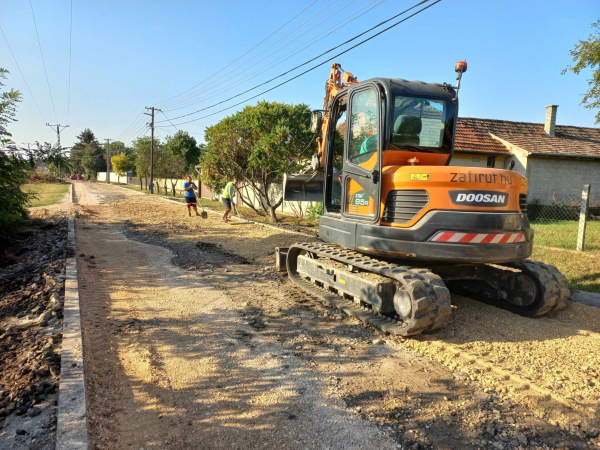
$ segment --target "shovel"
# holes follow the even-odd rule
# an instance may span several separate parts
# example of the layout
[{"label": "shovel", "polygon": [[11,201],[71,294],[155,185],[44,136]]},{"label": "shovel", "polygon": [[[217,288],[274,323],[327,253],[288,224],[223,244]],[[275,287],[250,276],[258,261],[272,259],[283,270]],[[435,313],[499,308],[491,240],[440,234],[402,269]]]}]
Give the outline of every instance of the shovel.
[{"label": "shovel", "polygon": [[202,213],[201,211],[200,215],[202,219],[206,219],[208,218],[208,214],[204,209],[202,204],[201,203]]},{"label": "shovel", "polygon": [[[202,213],[201,211],[200,216],[202,219],[206,219],[208,218],[208,214],[204,209],[203,205],[200,202],[201,209],[202,207]],[[200,194],[200,190],[198,188],[194,189],[198,191],[197,199],[201,200]]]},{"label": "shovel", "polygon": [[[206,219],[208,218],[208,214],[204,209],[204,208],[200,201],[200,205],[202,209],[202,213],[201,211],[200,215],[202,219]],[[200,192],[198,192],[198,198],[201,202]]]}]

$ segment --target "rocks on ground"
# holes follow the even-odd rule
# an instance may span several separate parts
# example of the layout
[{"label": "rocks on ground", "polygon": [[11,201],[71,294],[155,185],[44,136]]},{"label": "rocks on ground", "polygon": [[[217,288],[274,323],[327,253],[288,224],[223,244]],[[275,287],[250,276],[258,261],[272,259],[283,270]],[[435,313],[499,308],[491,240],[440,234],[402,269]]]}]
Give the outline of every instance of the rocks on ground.
[{"label": "rocks on ground", "polygon": [[54,222],[34,221],[28,225],[19,238],[5,250],[0,261],[0,448],[7,449],[15,448],[46,449],[54,448],[54,435],[56,427],[56,412],[60,371],[65,268],[67,228],[66,220],[60,219]]}]

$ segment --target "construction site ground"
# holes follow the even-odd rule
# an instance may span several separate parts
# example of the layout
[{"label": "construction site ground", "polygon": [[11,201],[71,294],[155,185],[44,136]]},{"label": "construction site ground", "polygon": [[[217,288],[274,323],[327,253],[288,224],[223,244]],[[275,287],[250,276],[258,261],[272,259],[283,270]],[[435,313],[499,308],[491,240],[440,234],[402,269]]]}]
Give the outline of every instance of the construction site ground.
[{"label": "construction site ground", "polygon": [[405,339],[388,336],[345,316],[299,290],[274,269],[274,248],[312,239],[243,222],[224,223],[213,213],[205,220],[187,215],[185,206],[110,185],[75,182],[77,202],[76,237],[88,404],[89,441],[93,449],[260,449],[537,448],[600,448],[600,308],[573,303],[568,310],[531,320],[463,297],[453,297],[453,313],[448,327],[436,333]]}]

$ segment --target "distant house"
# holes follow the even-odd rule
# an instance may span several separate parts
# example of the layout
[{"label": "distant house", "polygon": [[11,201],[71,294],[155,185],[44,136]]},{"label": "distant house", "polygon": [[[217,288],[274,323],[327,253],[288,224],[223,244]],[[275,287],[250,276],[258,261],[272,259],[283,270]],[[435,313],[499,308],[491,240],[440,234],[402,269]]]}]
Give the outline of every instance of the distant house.
[{"label": "distant house", "polygon": [[458,118],[454,154],[451,165],[459,165],[483,167],[509,168],[512,161],[516,161],[514,169],[525,175],[529,181],[529,199],[538,199],[544,203],[558,195],[580,196],[583,184],[592,184],[592,193],[600,194],[600,128],[596,128],[556,125],[557,105],[546,106],[546,123],[534,123],[472,118]]}]

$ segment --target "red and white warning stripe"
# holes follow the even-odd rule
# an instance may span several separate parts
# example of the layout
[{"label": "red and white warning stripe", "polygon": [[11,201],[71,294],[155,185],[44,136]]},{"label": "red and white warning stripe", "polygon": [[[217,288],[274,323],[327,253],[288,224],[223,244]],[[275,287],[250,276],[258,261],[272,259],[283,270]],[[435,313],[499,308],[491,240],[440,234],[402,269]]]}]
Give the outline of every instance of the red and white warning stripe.
[{"label": "red and white warning stripe", "polygon": [[440,242],[457,243],[488,244],[508,244],[522,242],[526,241],[524,234],[519,232],[517,233],[472,233],[450,232],[446,232],[442,231],[433,236],[430,241]]}]

